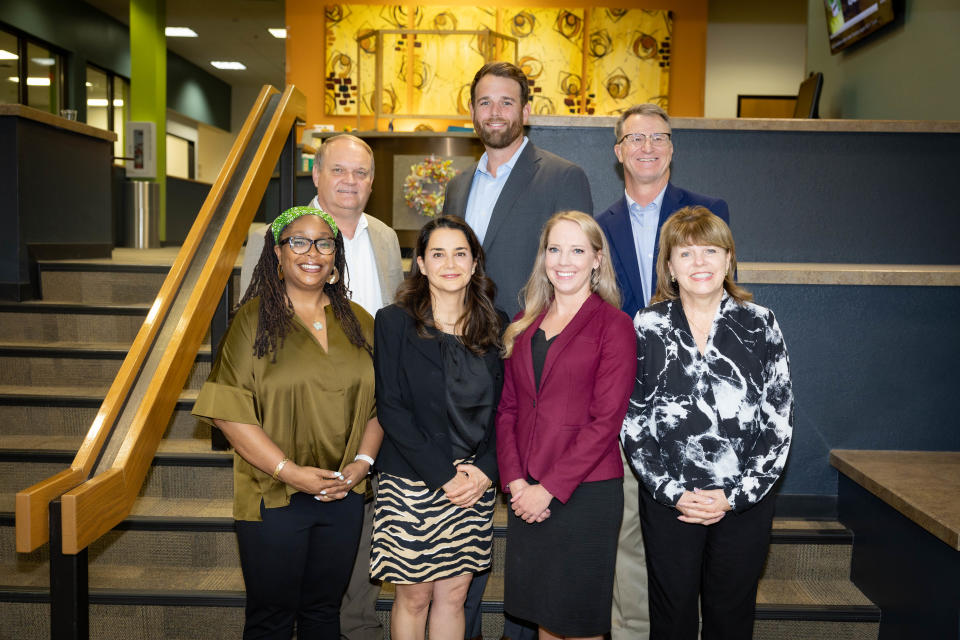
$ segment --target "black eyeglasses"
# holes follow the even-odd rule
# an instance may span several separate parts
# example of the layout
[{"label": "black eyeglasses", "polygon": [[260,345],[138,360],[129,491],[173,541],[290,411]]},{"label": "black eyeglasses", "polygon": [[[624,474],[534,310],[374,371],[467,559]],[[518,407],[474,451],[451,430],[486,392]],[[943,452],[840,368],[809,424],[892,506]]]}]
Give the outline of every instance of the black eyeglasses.
[{"label": "black eyeglasses", "polygon": [[671,140],[671,133],[655,133],[648,135],[641,133],[626,134],[619,139],[618,144],[626,144],[639,147],[643,145],[648,139],[653,147],[660,147],[664,146]]},{"label": "black eyeglasses", "polygon": [[280,245],[288,244],[293,252],[300,255],[308,253],[311,246],[315,246],[318,252],[323,255],[332,255],[335,251],[335,240],[332,238],[319,238],[315,240],[300,236],[291,236],[280,241]]}]

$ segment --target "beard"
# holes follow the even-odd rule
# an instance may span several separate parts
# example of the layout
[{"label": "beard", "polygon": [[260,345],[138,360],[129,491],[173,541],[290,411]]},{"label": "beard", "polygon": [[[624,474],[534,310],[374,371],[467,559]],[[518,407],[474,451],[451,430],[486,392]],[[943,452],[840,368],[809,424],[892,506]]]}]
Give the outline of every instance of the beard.
[{"label": "beard", "polygon": [[475,117],[473,121],[475,131],[486,148],[501,149],[507,147],[523,135],[523,124],[522,120],[518,120],[510,122],[508,127],[500,130],[494,131],[487,130]]}]

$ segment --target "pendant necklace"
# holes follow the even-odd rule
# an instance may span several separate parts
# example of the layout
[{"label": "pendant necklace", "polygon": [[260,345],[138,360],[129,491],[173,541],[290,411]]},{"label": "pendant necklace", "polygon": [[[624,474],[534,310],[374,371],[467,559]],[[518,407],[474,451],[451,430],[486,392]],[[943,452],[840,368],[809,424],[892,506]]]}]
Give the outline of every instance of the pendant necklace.
[{"label": "pendant necklace", "polygon": [[315,330],[319,331],[323,329],[324,324],[320,321],[316,321],[312,323],[312,325]]}]

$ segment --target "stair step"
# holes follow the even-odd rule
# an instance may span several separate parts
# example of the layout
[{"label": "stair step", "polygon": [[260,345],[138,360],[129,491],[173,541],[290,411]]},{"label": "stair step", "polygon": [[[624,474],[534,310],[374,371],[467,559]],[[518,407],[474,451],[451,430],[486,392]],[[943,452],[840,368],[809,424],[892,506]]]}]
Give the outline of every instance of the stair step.
[{"label": "stair step", "polygon": [[[13,435],[84,436],[90,427],[109,388],[105,385],[98,387],[81,386],[31,387],[20,385],[0,385],[0,423],[3,427],[3,433]],[[194,418],[190,413],[197,395],[197,390],[182,390],[165,435],[171,438],[195,438],[210,440],[210,426]]]},{"label": "stair step", "polygon": [[[223,452],[211,452],[203,456],[209,464],[199,465],[195,454],[173,455],[161,460],[155,460],[138,495],[165,498],[199,498],[222,499],[231,498],[233,493],[233,481],[230,454]],[[29,462],[0,460],[0,494],[13,494],[63,470],[68,464],[64,462]]]},{"label": "stair step", "polygon": [[119,342],[132,343],[150,308],[150,304],[108,304],[96,305],[42,301],[16,303],[0,302],[0,341],[99,342]]},{"label": "stair step", "polygon": [[[112,383],[129,349],[129,345],[107,344],[84,344],[72,342],[43,343],[36,341],[0,341],[0,385],[21,385],[57,387],[82,385],[107,386]],[[211,354],[208,346],[199,352],[187,383],[188,388],[199,389],[209,374],[211,365]]]},{"label": "stair step", "polygon": [[[38,263],[41,279],[41,290],[43,299],[49,301],[70,302],[92,304],[122,304],[151,303],[159,291],[176,257],[176,251],[167,251],[154,257],[136,254],[119,254],[115,248],[114,259],[43,261]],[[233,276],[234,305],[238,298],[239,268],[235,268]]]}]

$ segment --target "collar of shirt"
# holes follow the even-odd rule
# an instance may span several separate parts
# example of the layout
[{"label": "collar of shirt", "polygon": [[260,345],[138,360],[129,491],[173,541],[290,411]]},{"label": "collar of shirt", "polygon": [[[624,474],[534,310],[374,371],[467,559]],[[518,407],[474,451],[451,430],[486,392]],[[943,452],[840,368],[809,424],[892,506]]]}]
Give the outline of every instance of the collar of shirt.
[{"label": "collar of shirt", "polygon": [[479,160],[476,171],[491,179],[498,180],[505,179],[515,165],[520,155],[528,143],[528,138],[524,136],[523,141],[519,148],[508,161],[498,167],[497,172],[497,176],[493,176],[488,170],[488,155],[486,150]]},{"label": "collar of shirt", "polygon": [[[351,293],[351,300],[359,304],[373,316],[383,305],[382,293],[379,280],[377,263],[370,234],[368,230],[369,224],[367,216],[364,212],[360,217],[353,238],[348,238],[343,234],[345,259],[349,275],[346,284]],[[321,208],[315,196],[309,205],[315,208]]]},{"label": "collar of shirt", "polygon": [[624,192],[628,210],[631,216],[631,221],[638,223],[642,226],[649,224],[650,213],[657,215],[654,219],[654,224],[658,224],[660,211],[665,194],[666,184],[653,200],[645,208],[634,201],[626,191]]}]

